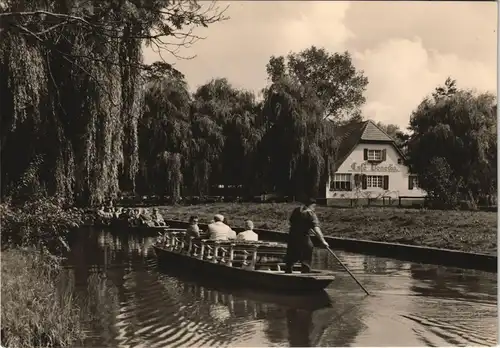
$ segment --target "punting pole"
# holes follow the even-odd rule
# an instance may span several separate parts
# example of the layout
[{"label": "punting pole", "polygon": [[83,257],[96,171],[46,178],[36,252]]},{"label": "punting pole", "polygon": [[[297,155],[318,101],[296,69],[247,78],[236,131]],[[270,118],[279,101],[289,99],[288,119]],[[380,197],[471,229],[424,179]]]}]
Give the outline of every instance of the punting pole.
[{"label": "punting pole", "polygon": [[336,255],[329,247],[326,247],[326,248],[335,258],[356,282],[364,291],[367,295],[371,295],[370,294],[366,289],[357,279],[351,272],[348,268]]}]

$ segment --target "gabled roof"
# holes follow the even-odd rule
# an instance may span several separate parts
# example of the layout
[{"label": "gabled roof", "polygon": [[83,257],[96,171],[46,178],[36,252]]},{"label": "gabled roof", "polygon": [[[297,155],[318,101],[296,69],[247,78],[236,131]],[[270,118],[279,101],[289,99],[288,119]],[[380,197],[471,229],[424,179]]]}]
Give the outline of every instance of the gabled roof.
[{"label": "gabled roof", "polygon": [[356,147],[359,143],[384,143],[392,145],[404,159],[404,155],[391,137],[386,132],[380,129],[372,120],[347,124],[339,127],[335,127],[333,133],[334,139],[338,144],[335,163],[335,168],[337,168],[343,163]]},{"label": "gabled roof", "polygon": [[361,138],[362,141],[367,141],[388,142],[393,142],[394,140],[381,129],[373,122],[373,121],[370,120],[363,122],[365,124]]}]

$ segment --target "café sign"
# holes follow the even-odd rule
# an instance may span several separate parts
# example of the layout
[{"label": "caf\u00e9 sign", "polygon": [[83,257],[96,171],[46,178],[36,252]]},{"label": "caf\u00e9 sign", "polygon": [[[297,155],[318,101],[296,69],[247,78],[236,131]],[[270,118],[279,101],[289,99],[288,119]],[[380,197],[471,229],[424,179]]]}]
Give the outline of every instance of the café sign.
[{"label": "caf\u00e9 sign", "polygon": [[388,173],[392,173],[399,172],[399,170],[396,166],[392,164],[384,165],[379,165],[367,162],[362,163],[358,165],[355,161],[353,164],[352,162],[351,168],[348,172],[362,173],[367,172]]}]

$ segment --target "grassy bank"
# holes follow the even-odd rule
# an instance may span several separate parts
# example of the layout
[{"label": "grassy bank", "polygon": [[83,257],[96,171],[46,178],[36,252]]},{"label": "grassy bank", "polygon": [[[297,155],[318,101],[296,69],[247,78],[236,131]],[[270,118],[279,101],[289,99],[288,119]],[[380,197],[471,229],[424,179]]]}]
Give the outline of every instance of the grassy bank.
[{"label": "grassy bank", "polygon": [[69,291],[59,289],[57,285],[58,278],[57,267],[42,258],[40,253],[16,249],[1,251],[1,301],[1,317],[2,321],[1,336],[1,346],[6,347],[67,347],[76,345],[85,337],[80,322],[79,308],[75,306]]},{"label": "grassy bank", "polygon": [[[343,209],[318,206],[317,211],[324,233],[332,236],[407,244],[493,254],[497,254],[497,212],[475,212],[424,210],[391,208],[377,208]],[[242,227],[245,219],[253,220],[256,228],[280,230],[286,230],[288,226],[288,216],[297,204],[285,203],[268,204],[236,203],[217,203],[208,205],[182,206],[163,206],[159,208],[165,219],[187,220],[192,215],[198,215],[203,223],[210,221],[215,213],[221,213],[229,220],[229,224],[233,227]]]}]

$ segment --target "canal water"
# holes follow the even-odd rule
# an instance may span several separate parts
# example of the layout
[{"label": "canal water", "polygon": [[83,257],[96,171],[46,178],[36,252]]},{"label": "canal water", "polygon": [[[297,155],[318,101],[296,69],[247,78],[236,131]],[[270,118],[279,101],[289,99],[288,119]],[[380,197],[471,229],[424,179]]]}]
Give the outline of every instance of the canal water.
[{"label": "canal water", "polygon": [[275,346],[491,346],[497,345],[497,275],[489,273],[417,264],[338,251],[337,255],[342,259],[373,296],[366,296],[350,276],[341,269],[332,256],[321,250],[315,250],[315,268],[338,270],[338,278],[325,290],[331,306],[324,308],[318,298],[296,300],[285,294],[277,295],[241,290],[218,288],[167,275],[158,270],[152,245],[154,237],[119,234],[97,229],[83,229],[72,237],[72,252],[68,255],[65,286],[70,286],[83,309],[88,338],[84,343],[89,347],[143,347],[244,346],[248,347]]}]

